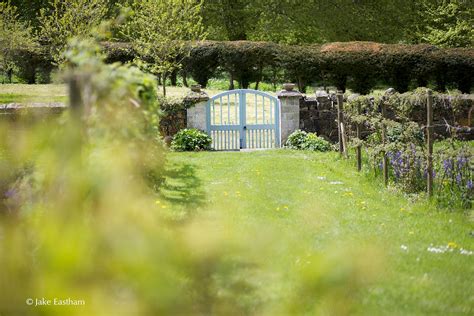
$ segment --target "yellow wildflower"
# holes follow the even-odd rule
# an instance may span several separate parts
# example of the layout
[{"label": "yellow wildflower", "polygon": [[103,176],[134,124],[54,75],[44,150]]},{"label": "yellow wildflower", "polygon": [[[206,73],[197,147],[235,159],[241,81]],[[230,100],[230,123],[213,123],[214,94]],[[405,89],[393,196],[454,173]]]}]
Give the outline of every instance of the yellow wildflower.
[{"label": "yellow wildflower", "polygon": [[459,246],[454,242],[449,242],[448,245],[449,248],[456,248]]}]

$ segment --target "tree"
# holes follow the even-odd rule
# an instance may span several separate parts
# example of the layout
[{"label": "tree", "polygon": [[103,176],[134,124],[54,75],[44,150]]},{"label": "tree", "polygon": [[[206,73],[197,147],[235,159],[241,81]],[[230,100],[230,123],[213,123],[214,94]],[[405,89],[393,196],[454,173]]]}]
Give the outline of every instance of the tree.
[{"label": "tree", "polygon": [[107,0],[51,0],[49,7],[41,9],[38,19],[40,29],[39,34],[41,44],[46,46],[50,54],[56,65],[60,66],[65,62],[64,53],[67,48],[68,39],[75,37],[86,37],[90,36],[92,31],[102,22],[108,11]]},{"label": "tree", "polygon": [[205,35],[200,14],[201,6],[201,0],[135,0],[130,7],[131,11],[130,19],[126,22],[122,28],[122,33],[131,43],[138,56],[136,61],[138,65],[155,75],[161,75],[163,87],[163,94],[166,95],[166,79],[172,72],[181,68],[182,62],[187,53],[186,45],[186,41],[204,40]]},{"label": "tree", "polygon": [[0,2],[9,3],[17,8],[18,12],[18,17],[20,20],[28,22],[33,28],[38,28],[37,16],[39,15],[41,8],[47,7],[49,0],[0,0]]},{"label": "tree", "polygon": [[20,56],[22,52],[27,51],[31,52],[36,50],[38,47],[36,39],[33,34],[32,29],[28,23],[20,21],[18,12],[16,7],[11,5],[8,3],[0,3],[0,67],[6,75],[9,82],[11,82],[13,72],[16,69],[17,63],[16,59]]},{"label": "tree", "polygon": [[402,41],[405,35],[405,30],[415,15],[413,0],[314,0],[310,1],[306,0],[204,0],[203,11],[204,22],[211,39],[222,40],[264,40],[290,44],[309,43],[318,43],[336,41],[376,41],[392,43]]},{"label": "tree", "polygon": [[203,0],[202,11],[203,22],[212,39],[221,40],[228,40],[232,41],[239,40],[247,40],[250,34],[253,25],[255,25],[258,17],[254,0]]},{"label": "tree", "polygon": [[433,44],[442,47],[474,47],[474,8],[471,1],[455,0],[445,0],[433,2],[433,1],[424,0],[419,2],[418,17],[419,22],[415,24],[414,41]]}]

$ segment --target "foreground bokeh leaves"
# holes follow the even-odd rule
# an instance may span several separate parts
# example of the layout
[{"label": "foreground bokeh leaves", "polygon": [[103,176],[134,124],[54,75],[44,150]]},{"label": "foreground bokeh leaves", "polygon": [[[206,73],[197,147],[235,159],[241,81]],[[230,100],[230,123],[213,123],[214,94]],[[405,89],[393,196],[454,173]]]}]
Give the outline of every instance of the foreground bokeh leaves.
[{"label": "foreground bokeh leaves", "polygon": [[[157,115],[155,81],[134,68],[116,65],[104,65],[88,43],[76,42],[68,55],[70,63],[69,84],[79,90],[71,92],[71,110],[54,119],[39,118],[24,120],[20,117],[2,124],[1,133],[5,140],[0,146],[0,173],[2,202],[0,206],[0,313],[10,315],[208,315],[347,314],[351,312],[358,291],[370,283],[380,267],[378,250],[339,245],[332,251],[321,252],[299,245],[297,238],[287,238],[273,227],[237,226],[231,217],[196,214],[192,217],[176,220],[157,203],[165,165],[165,153],[156,132]],[[25,304],[28,298],[84,300],[85,305],[53,306],[32,306]],[[284,256],[286,260],[272,260]]]}]

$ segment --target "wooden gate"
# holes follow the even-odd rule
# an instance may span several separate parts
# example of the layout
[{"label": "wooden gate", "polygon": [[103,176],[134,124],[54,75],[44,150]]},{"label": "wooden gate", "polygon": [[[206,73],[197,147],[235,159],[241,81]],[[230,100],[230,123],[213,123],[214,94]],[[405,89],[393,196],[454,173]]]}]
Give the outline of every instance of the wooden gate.
[{"label": "wooden gate", "polygon": [[206,110],[207,120],[207,132],[212,138],[212,147],[216,150],[237,150],[251,148],[276,148],[280,147],[280,107],[279,100],[275,97],[261,91],[244,89],[223,92],[211,98],[208,102]]}]

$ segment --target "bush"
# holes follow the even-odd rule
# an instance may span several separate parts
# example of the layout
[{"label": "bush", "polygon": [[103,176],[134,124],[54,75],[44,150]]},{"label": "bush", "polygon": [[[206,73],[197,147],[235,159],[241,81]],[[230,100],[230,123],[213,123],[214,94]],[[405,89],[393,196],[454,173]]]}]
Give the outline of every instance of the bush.
[{"label": "bush", "polygon": [[289,149],[306,150],[324,152],[331,150],[331,144],[323,138],[319,137],[314,133],[308,133],[304,131],[298,130],[289,135],[286,145]]},{"label": "bush", "polygon": [[204,88],[207,86],[209,79],[215,76],[217,68],[219,64],[218,55],[219,57],[218,46],[215,42],[207,42],[187,47],[190,51],[188,56],[184,59],[183,68],[186,73],[190,74],[193,79]]},{"label": "bush", "polygon": [[[378,83],[390,84],[399,92],[406,92],[412,83],[421,86],[426,86],[431,82],[436,84],[436,90],[445,91],[447,87],[455,87],[465,93],[469,93],[473,83],[472,74],[474,67],[474,54],[471,48],[440,48],[432,45],[422,44],[417,45],[385,44],[370,42],[329,43],[324,45],[308,45],[300,46],[282,45],[266,42],[238,41],[233,42],[223,41],[206,41],[197,43],[191,43],[188,47],[189,56],[184,58],[183,69],[192,76],[194,80],[203,86],[211,79],[223,70],[239,83],[240,88],[248,88],[250,83],[262,81],[264,73],[270,69],[272,73],[285,72],[285,80],[297,82],[299,87],[303,92],[307,85],[315,83],[326,85],[333,84],[340,90],[344,90],[348,87],[357,93],[366,94]],[[103,43],[102,46],[108,57],[107,62],[120,61],[124,62],[134,60],[134,52],[128,43]]]},{"label": "bush", "polygon": [[171,144],[171,149],[178,151],[193,151],[210,150],[212,141],[211,137],[205,133],[196,129],[183,129],[176,134]]}]

